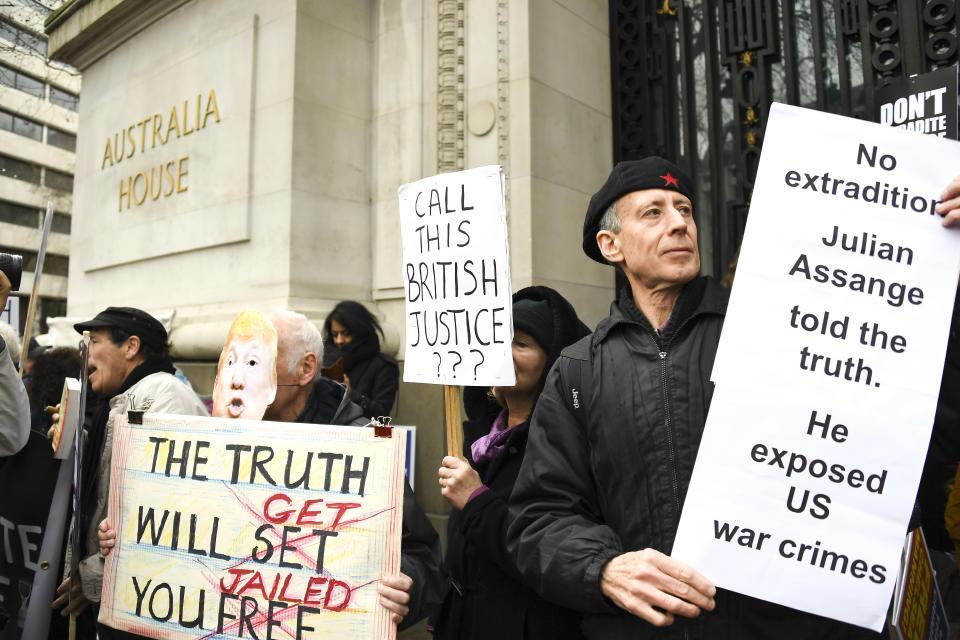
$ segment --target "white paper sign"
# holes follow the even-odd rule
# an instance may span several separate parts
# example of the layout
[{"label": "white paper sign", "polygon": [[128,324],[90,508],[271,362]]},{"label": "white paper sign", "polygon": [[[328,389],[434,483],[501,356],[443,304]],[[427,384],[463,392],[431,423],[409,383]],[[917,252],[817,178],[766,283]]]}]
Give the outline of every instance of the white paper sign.
[{"label": "white paper sign", "polygon": [[6,305],[0,312],[0,321],[5,322],[11,326],[17,334],[20,337],[19,324],[19,297],[11,294],[7,299]]},{"label": "white paper sign", "polygon": [[398,189],[403,251],[403,277],[406,296],[406,337],[404,382],[464,385],[514,385],[515,377],[512,361],[512,306],[503,176],[500,166],[488,166],[459,172],[442,174],[402,186]]},{"label": "white paper sign", "polygon": [[944,229],[932,209],[946,184],[960,169],[960,144],[833,115],[776,104],[772,107],[735,281],[712,376],[716,387],[672,554],[691,564],[721,587],[879,631],[883,625],[932,427],[960,264],[960,231]]}]

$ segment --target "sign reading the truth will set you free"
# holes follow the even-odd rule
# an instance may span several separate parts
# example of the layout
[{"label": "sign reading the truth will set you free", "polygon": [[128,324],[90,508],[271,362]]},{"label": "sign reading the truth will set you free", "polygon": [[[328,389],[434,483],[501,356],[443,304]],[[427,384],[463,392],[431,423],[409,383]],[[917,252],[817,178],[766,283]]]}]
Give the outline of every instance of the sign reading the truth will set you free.
[{"label": "sign reading the truth will set you free", "polygon": [[946,229],[935,209],[941,193],[960,168],[960,143],[797,107],[772,106],[732,294],[712,374],[716,386],[672,555],[694,566],[717,585],[770,601],[877,630],[882,629],[899,567],[900,556],[933,425],[960,266],[960,229]]},{"label": "sign reading the truth will set you free", "polygon": [[398,191],[403,251],[403,278],[405,293],[406,336],[404,382],[462,385],[513,385],[515,381],[511,345],[513,334],[511,292],[503,174],[500,166],[488,166],[459,172],[442,174],[401,186]]},{"label": "sign reading the truth will set you free", "polygon": [[375,437],[372,429],[147,414],[141,426],[120,418],[115,432],[109,511],[118,535],[116,547],[106,560],[100,620],[111,627],[151,637],[178,640],[206,638],[370,639],[395,638],[396,627],[378,601],[377,585],[382,576],[399,574],[405,433],[394,429],[390,438]]}]

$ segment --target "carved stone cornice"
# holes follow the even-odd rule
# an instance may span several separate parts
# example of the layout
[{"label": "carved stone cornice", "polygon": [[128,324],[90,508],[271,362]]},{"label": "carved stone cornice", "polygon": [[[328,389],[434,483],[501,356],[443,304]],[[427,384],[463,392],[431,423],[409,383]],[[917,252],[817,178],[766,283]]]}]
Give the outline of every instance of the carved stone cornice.
[{"label": "carved stone cornice", "polygon": [[437,169],[439,173],[462,170],[464,166],[465,99],[464,62],[464,0],[439,0],[438,5],[437,129]]}]

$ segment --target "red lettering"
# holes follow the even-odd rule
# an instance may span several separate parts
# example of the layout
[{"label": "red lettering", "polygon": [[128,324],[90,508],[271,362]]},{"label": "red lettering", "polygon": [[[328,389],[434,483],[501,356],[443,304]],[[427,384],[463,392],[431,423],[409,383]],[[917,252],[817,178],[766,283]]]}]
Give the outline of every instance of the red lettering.
[{"label": "red lettering", "polygon": [[238,595],[244,595],[248,590],[257,589],[263,594],[264,599],[269,599],[266,592],[266,589],[263,582],[262,576],[259,572],[255,572],[252,576],[238,593]]},{"label": "red lettering", "polygon": [[292,574],[287,574],[284,579],[283,586],[282,586],[278,600],[290,602],[301,602],[301,600],[297,598],[287,595],[287,589],[289,586],[292,576]]},{"label": "red lettering", "polygon": [[342,517],[347,510],[360,507],[361,503],[328,503],[328,506],[339,510],[330,528],[330,529],[335,531]]},{"label": "red lettering", "polygon": [[276,515],[272,516],[268,513],[269,508],[276,500],[283,500],[288,505],[292,504],[290,498],[284,494],[280,493],[272,495],[266,499],[263,509],[263,514],[266,520],[275,524],[282,524],[293,514],[294,510],[290,509],[278,512]]},{"label": "red lettering", "polygon": [[[324,608],[332,611],[341,611],[345,609],[349,602],[352,591],[346,583],[335,579],[331,579],[328,584],[328,588],[323,605]],[[345,591],[342,602],[336,605],[330,605],[334,589],[338,587]]]},{"label": "red lettering", "polygon": [[220,581],[220,588],[221,592],[226,593],[233,594],[238,586],[241,577],[252,572],[252,570],[231,568],[227,571],[234,576],[234,580],[229,588],[225,587],[222,577]]},{"label": "red lettering", "polygon": [[299,525],[321,525],[321,520],[309,520],[309,518],[320,515],[320,511],[309,509],[315,504],[322,503],[323,499],[312,499],[307,501],[303,504],[296,522]]},{"label": "red lettering", "polygon": [[[321,586],[327,582],[327,578],[316,576],[312,576],[309,580],[304,596],[303,601],[304,604],[322,604],[319,599],[314,600],[310,598],[315,596],[319,597],[322,592]],[[318,585],[315,589],[314,585]]]}]

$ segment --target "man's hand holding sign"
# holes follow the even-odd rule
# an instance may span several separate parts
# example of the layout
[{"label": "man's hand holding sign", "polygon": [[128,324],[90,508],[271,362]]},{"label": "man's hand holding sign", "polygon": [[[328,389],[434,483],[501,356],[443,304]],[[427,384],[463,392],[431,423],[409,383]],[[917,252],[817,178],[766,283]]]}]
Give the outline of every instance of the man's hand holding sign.
[{"label": "man's hand holding sign", "polygon": [[954,177],[940,196],[942,202],[938,203],[936,207],[936,212],[943,217],[943,226],[950,227],[960,224],[960,175]]}]

